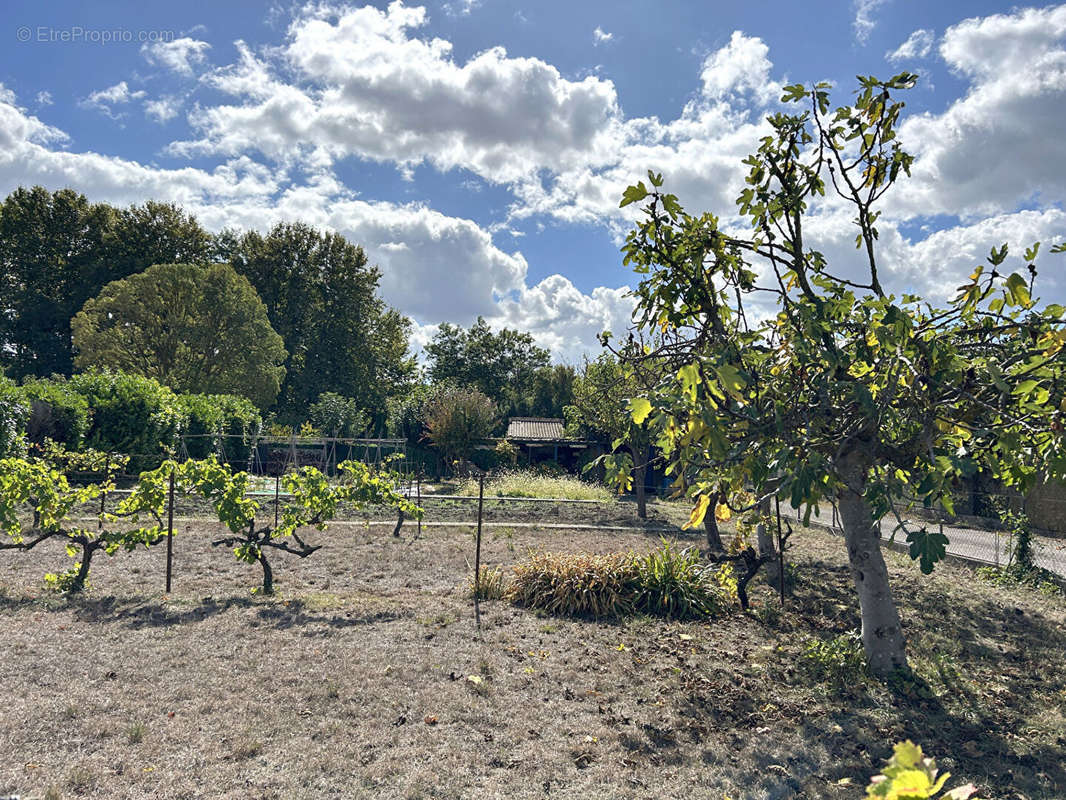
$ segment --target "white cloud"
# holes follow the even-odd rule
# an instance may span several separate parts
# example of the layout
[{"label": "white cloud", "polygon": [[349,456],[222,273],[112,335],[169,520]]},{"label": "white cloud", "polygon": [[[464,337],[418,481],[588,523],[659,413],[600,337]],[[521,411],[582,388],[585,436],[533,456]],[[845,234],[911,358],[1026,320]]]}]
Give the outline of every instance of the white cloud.
[{"label": "white cloud", "polygon": [[182,99],[171,96],[166,96],[155,100],[149,100],[144,103],[145,114],[159,123],[164,123],[177,116],[182,106]]},{"label": "white cloud", "polygon": [[91,93],[78,104],[84,107],[96,109],[110,114],[112,106],[123,105],[142,98],[147,94],[143,91],[131,91],[126,81],[122,81],[114,85]]},{"label": "white cloud", "polygon": [[35,104],[42,107],[52,105],[54,102],[51,93],[47,91],[41,91],[37,93],[35,100]]},{"label": "white cloud", "polygon": [[953,71],[970,82],[969,91],[940,114],[924,114],[908,118],[900,128],[900,140],[918,157],[905,192],[897,192],[891,204],[894,214],[993,215],[1011,211],[1026,203],[1060,200],[1066,192],[1066,140],[1057,133],[1066,129],[1066,5],[1041,10],[1025,9],[1014,13],[967,20],[946,30],[939,52]]},{"label": "white cloud", "polygon": [[189,37],[183,37],[172,41],[150,43],[142,46],[141,53],[149,63],[164,67],[182,76],[193,76],[194,68],[204,63],[206,59],[206,51],[212,46],[207,42],[193,39]]},{"label": "white cloud", "polygon": [[212,231],[227,227],[264,230],[278,222],[299,220],[339,232],[364,247],[371,261],[383,267],[382,293],[386,300],[416,320],[416,329],[432,335],[432,326],[442,319],[468,325],[480,314],[497,324],[524,325],[559,358],[575,361],[585,352],[596,348],[595,334],[610,321],[619,330],[617,290],[597,289],[587,296],[556,275],[531,288],[526,284],[527,262],[520,252],[507,253],[495,245],[490,234],[472,221],[448,216],[426,207],[359,200],[326,170],[298,183],[291,182],[285,171],[239,156],[210,171],[190,167],[165,169],[91,152],[74,153],[50,149],[49,145],[63,142],[66,136],[19,109],[14,94],[0,85],[0,196],[21,185],[39,184],[55,189],[72,185],[92,199],[122,205],[152,199],[179,203]]},{"label": "white cloud", "polygon": [[916,29],[896,50],[886,53],[886,59],[893,62],[911,61],[926,58],[930,53],[934,43],[935,35],[933,31],[926,29]]},{"label": "white cloud", "polygon": [[770,79],[771,64],[768,58],[769,48],[760,38],[747,36],[742,31],[733,31],[728,45],[706,56],[701,74],[704,95],[709,98],[720,99],[732,93],[750,92],[754,97],[765,102],[780,94],[780,86]]},{"label": "white cloud", "polygon": [[444,3],[442,7],[446,13],[452,16],[468,16],[476,8],[481,5],[481,0],[456,0],[453,2]]},{"label": "white cloud", "polygon": [[853,0],[853,6],[855,14],[853,22],[853,32],[858,43],[865,44],[869,38],[877,24],[875,13],[880,6],[886,4],[889,0]]},{"label": "white cloud", "polygon": [[604,31],[601,27],[597,26],[593,32],[593,37],[594,45],[604,44],[612,40],[614,37],[613,33]]},{"label": "white cloud", "polygon": [[175,145],[175,152],[230,154],[256,148],[270,157],[318,147],[335,158],[354,156],[403,164],[429,162],[442,170],[465,168],[493,182],[506,183],[528,178],[541,168],[556,170],[587,161],[591,153],[608,150],[620,114],[613,84],[592,76],[576,81],[565,79],[555,67],[535,58],[511,58],[502,47],[489,48],[460,65],[453,60],[449,41],[411,36],[426,23],[425,9],[394,2],[384,11],[371,7],[346,10],[337,14],[317,8],[293,22],[282,50],[283,67],[296,71],[299,82],[278,81],[269,65],[245,47],[238,66],[222,69],[208,78],[209,83],[234,94],[246,102],[204,109],[190,119],[202,137]]}]

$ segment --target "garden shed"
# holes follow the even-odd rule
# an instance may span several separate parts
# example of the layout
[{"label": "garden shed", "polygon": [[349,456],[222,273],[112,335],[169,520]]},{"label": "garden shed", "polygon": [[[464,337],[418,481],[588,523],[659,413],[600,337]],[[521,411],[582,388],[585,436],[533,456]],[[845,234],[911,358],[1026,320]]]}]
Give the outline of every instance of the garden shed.
[{"label": "garden shed", "polygon": [[564,432],[564,420],[559,418],[513,417],[508,420],[506,439],[519,449],[519,462],[524,461],[528,464],[533,465],[547,461],[554,461],[569,470],[574,470],[588,453],[590,448],[596,448],[598,455],[600,444],[591,441],[567,438]]}]

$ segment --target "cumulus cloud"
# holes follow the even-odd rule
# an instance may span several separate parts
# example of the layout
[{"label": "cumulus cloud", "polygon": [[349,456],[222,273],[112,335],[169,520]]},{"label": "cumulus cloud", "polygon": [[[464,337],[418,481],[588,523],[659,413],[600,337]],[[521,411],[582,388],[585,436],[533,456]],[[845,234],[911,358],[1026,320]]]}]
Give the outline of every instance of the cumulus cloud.
[{"label": "cumulus cloud", "polygon": [[898,192],[892,207],[896,214],[947,214],[968,217],[1005,213],[1042,198],[1058,201],[1066,190],[1066,140],[1057,133],[1066,128],[1066,5],[1044,9],[1031,9],[967,20],[946,30],[938,52],[955,73],[970,83],[969,91],[940,114],[929,113],[908,118],[901,127],[900,138],[918,157],[905,195]]},{"label": "cumulus cloud", "polygon": [[167,96],[158,99],[146,101],[144,105],[145,113],[148,117],[159,123],[164,123],[177,116],[182,106],[182,99],[171,96]]},{"label": "cumulus cloud", "polygon": [[147,93],[141,90],[132,91],[125,80],[114,85],[91,93],[79,103],[82,107],[97,110],[115,119],[120,118],[124,114],[114,112],[114,107],[128,104],[132,101],[142,99]]},{"label": "cumulus cloud", "polygon": [[855,16],[853,20],[853,30],[856,40],[860,44],[865,44],[877,25],[875,14],[878,8],[886,4],[889,0],[854,0],[853,5]]},{"label": "cumulus cloud", "polygon": [[46,91],[41,91],[37,93],[35,100],[35,104],[42,107],[52,105],[54,101],[50,92]]},{"label": "cumulus cloud", "polygon": [[619,113],[613,83],[591,76],[578,81],[565,79],[555,67],[539,59],[510,57],[502,47],[492,47],[459,64],[453,59],[451,42],[416,36],[426,22],[426,9],[394,2],[385,10],[369,7],[334,12],[317,7],[293,21],[281,53],[285,68],[295,70],[300,80],[290,83],[275,79],[269,65],[245,47],[240,64],[209,77],[209,83],[237,95],[244,103],[207,108],[191,119],[201,138],[175,145],[180,152],[230,154],[257,147],[269,157],[301,148],[322,149],[335,158],[353,156],[410,165],[429,162],[441,170],[465,168],[493,182],[510,182],[528,177],[543,167],[557,170],[587,159],[589,154],[608,148]]},{"label": "cumulus cloud", "polygon": [[167,42],[156,42],[143,45],[140,52],[150,64],[161,66],[183,76],[188,77],[194,75],[194,69],[204,63],[206,59],[206,51],[212,46],[207,42],[186,37]]},{"label": "cumulus cloud", "polygon": [[917,60],[926,58],[932,50],[935,38],[934,32],[927,29],[916,29],[896,50],[886,53],[886,58],[894,63]]},{"label": "cumulus cloud", "polygon": [[472,221],[445,215],[427,207],[360,200],[326,170],[294,183],[284,171],[241,155],[210,170],[188,167],[169,169],[147,166],[131,160],[90,152],[72,153],[51,148],[67,139],[63,132],[46,125],[17,106],[14,94],[0,85],[0,194],[7,194],[18,186],[38,184],[54,189],[73,185],[92,199],[122,205],[152,199],[179,203],[209,228],[265,229],[278,222],[300,220],[339,232],[365,248],[371,261],[382,266],[382,293],[388,302],[414,318],[417,330],[432,335],[432,326],[442,319],[468,325],[480,314],[498,325],[524,325],[559,358],[575,361],[595,346],[595,335],[604,327],[619,326],[615,293],[625,290],[596,290],[587,296],[556,275],[534,286],[526,285],[527,262],[520,252],[505,252],[493,243],[491,234]]},{"label": "cumulus cloud", "polygon": [[593,32],[593,41],[595,45],[603,44],[610,41],[614,38],[613,33],[604,31],[601,27],[597,26]]}]

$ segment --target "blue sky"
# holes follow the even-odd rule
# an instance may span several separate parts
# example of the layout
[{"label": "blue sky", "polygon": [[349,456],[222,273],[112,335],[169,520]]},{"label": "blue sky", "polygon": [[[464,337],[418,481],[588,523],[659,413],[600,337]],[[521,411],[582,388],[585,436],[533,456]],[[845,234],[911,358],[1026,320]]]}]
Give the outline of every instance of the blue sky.
[{"label": "blue sky", "polygon": [[[178,201],[210,227],[266,228],[278,220],[300,219],[345,233],[382,267],[385,298],[416,321],[416,341],[424,341],[442,320],[468,324],[480,313],[495,325],[528,329],[561,360],[575,362],[594,347],[598,330],[624,328],[631,305],[617,247],[632,218],[616,207],[622,188],[650,168],[661,171],[686,206],[730,216],[748,152],[787,82],[831,80],[844,103],[857,74],[889,75],[904,68],[921,74],[921,86],[910,93],[901,137],[917,159],[914,179],[886,200],[881,253],[894,288],[944,296],[994,243],[1066,238],[1062,201],[1066,184],[1066,6],[1015,6],[990,2],[913,3],[900,0],[735,3],[453,1],[359,5],[228,3],[6,3],[0,52],[0,193],[20,185],[71,186],[94,199],[123,204],[153,199]],[[849,217],[831,204],[818,211],[812,234],[831,259],[851,260]],[[1066,295],[1063,270],[1052,263],[1045,272],[1044,299]]]}]

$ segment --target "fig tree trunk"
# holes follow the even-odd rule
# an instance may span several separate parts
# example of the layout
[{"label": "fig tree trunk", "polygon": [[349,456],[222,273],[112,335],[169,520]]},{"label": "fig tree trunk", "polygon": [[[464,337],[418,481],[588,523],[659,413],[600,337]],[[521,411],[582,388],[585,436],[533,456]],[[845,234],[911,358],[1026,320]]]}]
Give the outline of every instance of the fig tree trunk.
[{"label": "fig tree trunk", "polygon": [[724,548],[721,538],[719,529],[713,508],[709,507],[704,517],[704,525],[708,550],[712,552],[722,552]]},{"label": "fig tree trunk", "polygon": [[647,466],[646,462],[647,453],[645,448],[631,448],[634,464],[634,488],[636,499],[638,517],[643,520],[647,518],[645,485]]},{"label": "fig tree trunk", "polygon": [[767,580],[774,585],[778,584],[780,576],[780,561],[776,556],[776,549],[774,541],[775,531],[772,524],[770,498],[766,497],[761,500],[758,508],[759,518],[756,528],[756,537],[759,557],[768,556],[772,558],[767,564]]},{"label": "fig tree trunk", "polygon": [[894,670],[907,668],[905,645],[898,612],[890,588],[887,569],[880,546],[880,538],[874,523],[871,508],[864,495],[864,469],[854,464],[846,464],[840,473],[846,484],[839,490],[838,497],[851,573],[859,596],[864,650],[871,673],[879,677],[888,677]]}]

